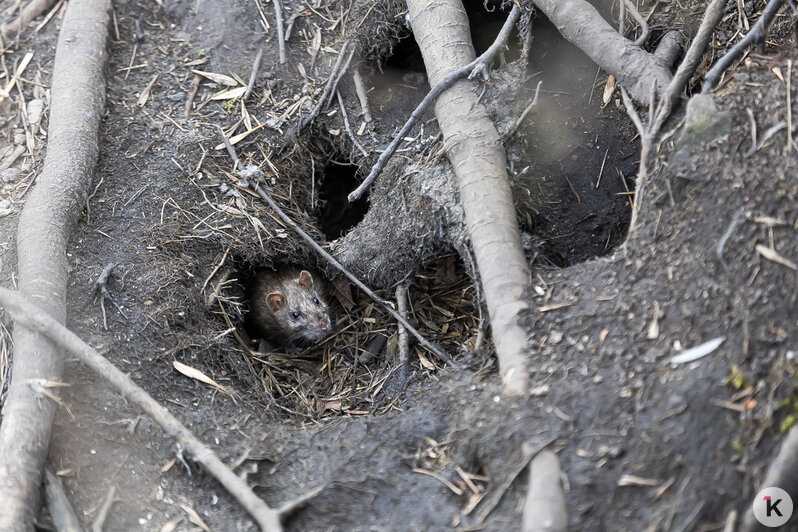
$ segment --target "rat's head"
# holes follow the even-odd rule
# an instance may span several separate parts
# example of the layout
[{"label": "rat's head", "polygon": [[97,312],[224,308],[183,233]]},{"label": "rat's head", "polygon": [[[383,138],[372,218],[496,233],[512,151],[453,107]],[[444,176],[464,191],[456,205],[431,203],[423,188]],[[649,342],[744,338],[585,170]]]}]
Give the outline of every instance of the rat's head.
[{"label": "rat's head", "polygon": [[320,340],[328,335],[331,328],[331,324],[328,307],[320,291],[320,285],[314,286],[314,281],[310,272],[303,270],[294,278],[286,279],[282,284],[280,289],[270,292],[266,297],[266,302],[276,319],[287,333],[289,341],[306,341],[311,342]]}]

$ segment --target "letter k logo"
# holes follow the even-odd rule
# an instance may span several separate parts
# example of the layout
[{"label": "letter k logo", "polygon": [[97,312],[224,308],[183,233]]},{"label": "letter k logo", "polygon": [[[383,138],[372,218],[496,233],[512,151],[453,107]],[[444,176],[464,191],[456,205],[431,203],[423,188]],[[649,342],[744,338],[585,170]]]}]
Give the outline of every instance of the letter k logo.
[{"label": "letter k logo", "polygon": [[769,517],[774,513],[780,517],[784,516],[778,508],[779,503],[781,503],[782,499],[777,499],[774,504],[770,496],[765,496],[764,499],[766,502],[766,515]]}]

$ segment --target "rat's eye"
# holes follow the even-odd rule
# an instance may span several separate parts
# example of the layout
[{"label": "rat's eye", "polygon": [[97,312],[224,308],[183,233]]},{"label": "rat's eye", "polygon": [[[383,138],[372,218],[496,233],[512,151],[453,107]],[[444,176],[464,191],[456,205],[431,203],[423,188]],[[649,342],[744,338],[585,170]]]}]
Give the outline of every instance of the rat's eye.
[{"label": "rat's eye", "polygon": [[313,299],[313,303],[318,304],[316,305],[320,305],[320,302],[318,298],[314,297]]},{"label": "rat's eye", "polygon": [[297,311],[293,311],[292,313],[292,317],[295,319],[297,319],[302,315]]}]

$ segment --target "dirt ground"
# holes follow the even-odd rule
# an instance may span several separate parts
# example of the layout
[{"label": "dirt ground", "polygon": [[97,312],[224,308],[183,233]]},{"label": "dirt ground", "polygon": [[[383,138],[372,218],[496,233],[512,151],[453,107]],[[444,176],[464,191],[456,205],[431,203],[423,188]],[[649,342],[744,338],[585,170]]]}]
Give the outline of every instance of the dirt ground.
[{"label": "dirt ground", "polygon": [[[70,248],[69,327],[131,376],[240,473],[274,507],[323,484],[324,491],[285,521],[287,530],[518,530],[526,483],[523,444],[557,450],[562,466],[571,530],[719,530],[730,510],[744,511],[783,435],[798,416],[794,387],[798,346],[798,271],[756,250],[759,244],[798,262],[798,146],[788,146],[785,121],[787,60],[796,56],[791,40],[750,57],[717,92],[718,106],[729,113],[731,127],[716,139],[680,144],[681,113],[672,120],[645,194],[640,229],[624,243],[639,148],[617,92],[602,102],[606,76],[541,18],[533,19],[534,47],[527,65],[519,65],[516,45],[486,91],[500,131],[507,132],[543,80],[539,106],[505,144],[533,276],[528,295],[534,309],[525,320],[531,340],[531,396],[517,401],[502,397],[489,344],[475,351],[481,316],[476,291],[453,249],[441,249],[414,275],[409,297],[414,321],[457,362],[450,368],[415,346],[408,367],[397,364],[394,322],[359,292],[333,295],[336,336],[298,356],[253,354],[246,325],[243,282],[254,266],[296,261],[332,273],[260,204],[239,191],[225,173],[234,171],[217,128],[244,130],[248,120],[269,124],[236,145],[242,160],[266,169],[275,198],[321,242],[331,241],[358,223],[367,205],[347,211],[341,199],[429,88],[400,10],[391,27],[375,26],[372,38],[384,48],[362,47],[359,67],[366,79],[375,120],[358,137],[370,156],[359,157],[334,106],[283,155],[276,150],[312,94],[317,97],[348,29],[376,14],[348,9],[350,2],[282,1],[292,26],[286,66],[278,64],[271,2],[262,5],[269,28],[255,91],[247,104],[205,100],[222,88],[203,80],[188,118],[183,115],[197,69],[247,80],[264,30],[255,1],[120,2],[115,4],[100,155],[90,196]],[[75,361],[69,361],[49,459],[85,526],[91,525],[111,486],[116,494],[105,530],[194,530],[193,512],[212,530],[255,530],[246,512],[151,422]],[[44,153],[44,135],[38,133],[32,157],[22,157],[16,177],[0,185],[12,213],[0,218],[0,284],[14,287],[16,219]],[[30,49],[35,55],[20,86],[28,102],[38,84],[48,87],[60,13],[35,35],[30,28],[3,58],[7,72]],[[468,3],[478,52],[492,41],[504,14],[483,14],[481,1]],[[106,332],[92,284],[110,262],[118,264],[110,289],[125,315],[110,307]],[[408,161],[440,150],[432,117],[404,152]],[[670,356],[717,337],[726,338],[717,350],[696,362],[672,366]],[[25,131],[16,92],[3,105],[5,142]],[[363,123],[351,78],[345,75],[341,90],[356,135]],[[176,372],[173,360],[195,367],[219,383],[223,391]],[[11,367],[5,329],[0,354],[1,394]],[[224,276],[229,280],[214,303],[208,299]],[[778,35],[789,36],[789,24],[782,21]],[[39,525],[47,529],[50,517],[43,510]],[[756,122],[757,142],[752,146],[751,121]],[[316,31],[323,44],[313,52]]]}]

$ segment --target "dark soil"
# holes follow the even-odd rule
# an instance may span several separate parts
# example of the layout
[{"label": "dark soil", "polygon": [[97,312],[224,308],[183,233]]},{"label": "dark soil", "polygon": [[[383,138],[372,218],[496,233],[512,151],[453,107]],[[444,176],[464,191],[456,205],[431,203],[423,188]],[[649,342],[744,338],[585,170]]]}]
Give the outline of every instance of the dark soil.
[{"label": "dark soil", "polygon": [[[534,44],[528,65],[512,62],[496,72],[485,96],[501,132],[508,132],[543,80],[538,104],[505,145],[534,274],[528,296],[537,308],[525,321],[531,340],[531,397],[516,401],[502,397],[489,344],[475,351],[480,325],[478,295],[455,254],[445,248],[411,277],[410,306],[419,330],[457,360],[453,369],[413,345],[410,364],[398,365],[395,322],[364,296],[340,283],[332,298],[337,334],[299,356],[253,353],[245,326],[241,281],[253,267],[290,262],[325,267],[265,206],[234,186],[232,162],[219,144],[218,127],[230,128],[242,117],[241,103],[201,102],[220,88],[202,84],[189,118],[182,113],[197,70],[247,78],[264,31],[254,1],[184,2],[117,4],[107,83],[108,96],[94,189],[70,249],[69,327],[126,372],[239,471],[268,503],[277,506],[321,484],[326,489],[286,522],[288,530],[366,530],[517,529],[525,488],[521,445],[550,446],[561,458],[572,530],[717,530],[731,509],[745,509],[763,469],[797,412],[793,386],[798,348],[797,273],[756,253],[755,244],[773,245],[780,255],[798,262],[796,150],[786,150],[786,131],[780,130],[759,151],[751,152],[749,108],[761,134],[785,117],[786,89],[772,68],[786,76],[789,51],[758,57],[718,93],[718,104],[732,113],[731,133],[707,143],[676,148],[677,131],[663,142],[646,195],[640,229],[622,247],[639,150],[616,93],[601,107],[606,76],[562,40],[544,19],[533,20]],[[364,24],[358,35],[375,121],[358,138],[371,153],[365,160],[354,149],[333,106],[282,155],[276,150],[308,104],[236,145],[242,161],[262,167],[271,192],[290,215],[324,244],[347,232],[364,214],[365,205],[348,211],[341,199],[429,88],[410,41],[395,2],[357,4],[283,1],[287,19],[295,15],[286,65],[278,65],[271,3],[264,5],[270,29],[261,73],[245,111],[259,123],[281,117],[305,95],[317,98],[328,74],[343,39],[342,29]],[[59,414],[49,457],[84,525],[92,523],[110,487],[117,489],[106,530],[156,530],[179,518],[178,530],[190,530],[189,507],[213,530],[254,530],[247,514],[148,419],[72,360],[59,393],[68,407]],[[16,211],[0,220],[0,283],[14,287],[14,230],[23,194],[34,175],[29,169],[1,192]],[[58,16],[37,35],[22,36],[36,55],[26,76],[48,85]],[[91,285],[109,261],[119,264],[110,288],[127,317],[110,308],[106,332]],[[697,362],[671,367],[669,356],[719,336],[727,337],[719,349]],[[174,371],[175,360],[201,370],[230,391],[229,395]],[[358,104],[348,75],[341,88],[355,132],[362,127]],[[497,31],[498,12],[474,27],[478,49]],[[23,122],[10,104],[2,138],[9,143]],[[417,141],[401,155],[416,160],[439,147]],[[475,501],[461,475],[468,473],[485,496],[470,513],[465,510]],[[8,351],[0,343],[0,381],[8,377]],[[422,471],[437,473],[465,492],[460,496]],[[735,217],[740,220],[717,260],[717,247]],[[316,30],[324,37],[315,62],[308,50]],[[157,73],[147,104],[136,100]],[[25,47],[5,53],[8,65],[22,57]],[[44,139],[38,136],[33,168],[40,164]],[[438,133],[429,118],[420,140]],[[765,216],[785,222],[769,229]],[[23,83],[28,100],[34,84]]]}]

